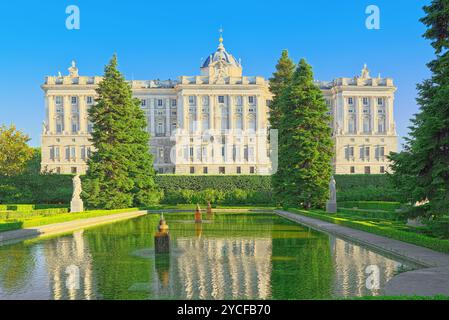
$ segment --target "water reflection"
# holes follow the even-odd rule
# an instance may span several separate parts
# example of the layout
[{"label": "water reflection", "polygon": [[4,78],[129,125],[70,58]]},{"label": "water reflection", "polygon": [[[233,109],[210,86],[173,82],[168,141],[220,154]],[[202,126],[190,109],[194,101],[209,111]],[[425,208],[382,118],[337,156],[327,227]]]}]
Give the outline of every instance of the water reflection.
[{"label": "water reflection", "polygon": [[[380,271],[380,285],[391,279],[402,264],[364,248],[293,223],[271,214],[216,214],[213,221],[202,223],[192,223],[194,215],[172,215],[166,216],[171,232],[171,253],[164,255],[155,255],[153,237],[158,221],[158,216],[147,216],[51,239],[24,243],[0,247],[0,299],[266,299],[310,299],[374,295],[382,294],[381,290],[369,290],[366,286],[367,277],[366,266],[377,265]],[[72,280],[79,276],[79,283],[74,286]],[[146,254],[136,255],[138,251]]]}]

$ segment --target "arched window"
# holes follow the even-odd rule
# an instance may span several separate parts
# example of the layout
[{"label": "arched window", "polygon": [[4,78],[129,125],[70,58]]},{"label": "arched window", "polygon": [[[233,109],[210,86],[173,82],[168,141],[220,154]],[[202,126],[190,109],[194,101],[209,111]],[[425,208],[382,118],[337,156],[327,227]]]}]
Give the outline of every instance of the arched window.
[{"label": "arched window", "polygon": [[235,125],[236,129],[241,130],[243,128],[242,123],[242,118],[239,114],[236,118],[236,122]]},{"label": "arched window", "polygon": [[363,119],[363,132],[365,133],[369,133],[371,131],[371,127],[370,122],[371,118],[369,116],[365,116]]},{"label": "arched window", "polygon": [[384,133],[385,131],[385,117],[382,116],[378,118],[378,132],[380,133]]},{"label": "arched window", "polygon": [[256,130],[256,117],[254,115],[250,115],[248,121],[249,119],[248,129],[255,132]]},{"label": "arched window", "polygon": [[222,130],[226,130],[229,129],[229,123],[228,108],[224,106],[222,107],[221,108],[221,128]]},{"label": "arched window", "polygon": [[351,133],[355,133],[356,131],[356,118],[354,116],[350,116],[348,122],[348,132]]},{"label": "arched window", "polygon": [[202,130],[203,132],[208,130],[210,129],[209,124],[209,115],[206,114],[202,116]]}]

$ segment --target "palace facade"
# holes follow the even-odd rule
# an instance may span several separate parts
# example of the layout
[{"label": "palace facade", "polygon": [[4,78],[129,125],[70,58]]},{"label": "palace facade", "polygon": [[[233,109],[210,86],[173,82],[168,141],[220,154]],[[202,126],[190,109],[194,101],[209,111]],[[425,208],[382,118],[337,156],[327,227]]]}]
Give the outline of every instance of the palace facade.
[{"label": "palace facade", "polygon": [[[179,77],[177,81],[141,80],[129,81],[134,97],[138,98],[148,120],[147,130],[151,135],[150,145],[156,171],[160,173],[191,174],[270,174],[276,170],[277,148],[273,145],[276,135],[269,128],[269,106],[272,98],[266,78],[255,76],[243,76],[241,62],[225,50],[222,37],[219,46],[202,64],[200,75]],[[387,154],[397,150],[397,138],[393,114],[395,87],[391,78],[372,78],[365,65],[361,75],[353,78],[341,78],[328,82],[316,82],[323,92],[332,116],[336,153],[334,164],[336,174],[373,174],[384,173],[388,167]],[[86,161],[93,150],[89,138],[93,128],[88,119],[88,109],[95,103],[96,89],[102,78],[98,76],[80,76],[74,61],[67,76],[48,76],[42,86],[45,94],[46,119],[43,124],[42,141],[42,171],[61,173],[85,173],[87,169]]]}]

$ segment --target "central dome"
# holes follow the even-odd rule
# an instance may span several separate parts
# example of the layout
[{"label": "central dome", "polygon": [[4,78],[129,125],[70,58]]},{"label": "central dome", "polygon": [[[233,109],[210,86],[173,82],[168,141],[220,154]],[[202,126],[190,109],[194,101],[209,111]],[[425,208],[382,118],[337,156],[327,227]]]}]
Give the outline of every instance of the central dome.
[{"label": "central dome", "polygon": [[202,68],[206,68],[210,66],[210,64],[211,64],[218,61],[222,61],[229,65],[236,67],[241,68],[241,66],[240,62],[235,59],[233,55],[227,52],[224,47],[222,42],[220,42],[216,52],[212,53],[204,62],[201,67]]}]

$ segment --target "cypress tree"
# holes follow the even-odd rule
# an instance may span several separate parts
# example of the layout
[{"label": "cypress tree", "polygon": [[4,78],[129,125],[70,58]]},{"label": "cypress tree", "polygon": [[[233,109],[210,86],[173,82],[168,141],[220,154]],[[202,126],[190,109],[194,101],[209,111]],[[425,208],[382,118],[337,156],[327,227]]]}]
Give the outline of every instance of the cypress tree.
[{"label": "cypress tree", "polygon": [[[431,44],[435,51],[436,58],[427,65],[432,74],[431,78],[418,85],[418,96],[417,101],[420,106],[420,110],[411,121],[410,131],[403,152],[391,155],[393,173],[392,180],[398,189],[405,195],[407,200],[413,203],[417,201],[429,200],[429,204],[424,208],[428,213],[437,214],[447,214],[449,210],[449,68],[449,0],[433,0],[430,5],[423,8],[426,14],[421,20],[428,28],[424,35],[426,39],[431,40]],[[415,213],[423,214],[422,208]]]},{"label": "cypress tree", "polygon": [[117,68],[117,58],[115,54],[105,69],[105,74],[97,89],[98,98],[95,105],[89,110],[89,118],[93,125],[93,131],[91,141],[95,149],[88,162],[88,169],[84,182],[84,197],[89,207],[96,208],[113,209],[137,206],[147,206],[158,202],[159,194],[154,179],[153,158],[149,149],[149,135],[146,131],[147,124],[144,113],[140,106],[140,101],[132,97],[132,92],[131,88]]},{"label": "cypress tree", "polygon": [[[273,77],[269,81],[270,92],[274,95],[270,107],[270,115],[269,120],[271,128],[279,132],[279,128],[281,115],[281,111],[282,95],[291,82],[295,68],[294,62],[289,58],[287,50],[283,50],[276,66],[276,70],[273,74]],[[283,167],[278,165],[277,171],[272,176],[272,183],[275,199],[281,200],[280,194],[282,194],[283,190],[284,172]],[[275,142],[270,139],[271,144]]]},{"label": "cypress tree", "polygon": [[329,125],[331,118],[327,113],[328,109],[321,91],[314,83],[312,67],[302,58],[295,72],[291,83],[282,95],[280,124],[279,165],[283,171],[283,181],[280,189],[275,191],[283,206],[301,206],[306,209],[313,207],[323,207],[328,197],[329,189],[329,183],[332,173],[333,143],[331,136],[331,129]]}]

